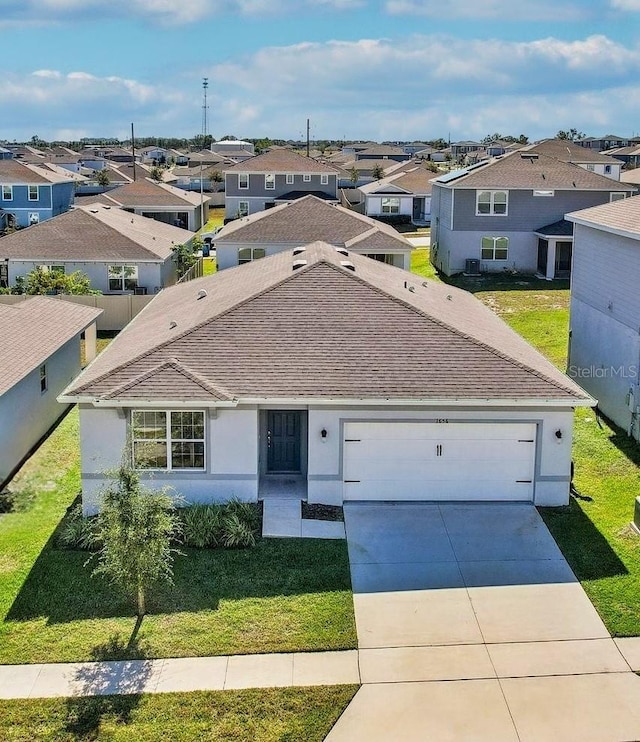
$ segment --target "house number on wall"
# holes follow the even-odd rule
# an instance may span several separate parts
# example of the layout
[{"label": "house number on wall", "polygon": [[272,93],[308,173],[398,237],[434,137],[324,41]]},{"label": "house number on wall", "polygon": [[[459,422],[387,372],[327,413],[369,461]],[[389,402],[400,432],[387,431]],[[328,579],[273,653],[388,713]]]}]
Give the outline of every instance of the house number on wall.
[{"label": "house number on wall", "polygon": [[443,418],[439,419],[435,419],[435,423],[443,424],[444,423],[449,423],[449,419]]}]

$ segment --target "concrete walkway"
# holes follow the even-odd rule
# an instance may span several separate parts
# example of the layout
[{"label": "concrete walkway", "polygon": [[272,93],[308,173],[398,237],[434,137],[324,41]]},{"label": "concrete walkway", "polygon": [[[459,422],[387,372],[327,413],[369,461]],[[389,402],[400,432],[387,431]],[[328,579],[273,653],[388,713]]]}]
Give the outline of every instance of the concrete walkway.
[{"label": "concrete walkway", "polygon": [[345,539],[344,523],[337,521],[327,521],[307,519],[302,519],[301,501],[285,497],[268,497],[263,502],[263,528],[262,533],[263,537],[290,537],[328,539]]},{"label": "concrete walkway", "polygon": [[353,651],[230,656],[58,664],[8,665],[0,666],[0,699],[87,696],[254,688],[360,684],[357,650]]},{"label": "concrete walkway", "polygon": [[640,644],[613,641],[534,507],[522,504],[353,504],[344,506],[360,652],[361,688],[328,737],[328,742],[436,739],[440,742],[534,742],[562,740],[566,742],[626,742],[640,739],[640,679],[631,671],[640,665]]}]

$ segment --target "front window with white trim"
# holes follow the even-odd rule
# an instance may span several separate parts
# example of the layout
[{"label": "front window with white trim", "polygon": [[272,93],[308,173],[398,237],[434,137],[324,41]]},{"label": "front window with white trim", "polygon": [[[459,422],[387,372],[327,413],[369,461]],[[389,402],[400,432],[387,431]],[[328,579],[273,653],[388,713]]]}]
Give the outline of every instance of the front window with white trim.
[{"label": "front window with white trim", "polygon": [[321,174],[321,185],[328,185],[328,174]]},{"label": "front window with white trim", "polygon": [[271,173],[272,174],[265,174],[264,178],[265,182],[264,186],[266,190],[271,190],[275,189],[275,174]]},{"label": "front window with white trim", "polygon": [[238,218],[246,217],[249,213],[249,201],[239,201],[238,206]]},{"label": "front window with white trim", "polygon": [[610,201],[612,202],[625,199],[627,195],[625,192],[612,192],[610,195]]},{"label": "front window with white trim", "polygon": [[507,260],[508,256],[508,248],[509,240],[507,237],[495,236],[482,237],[481,248],[481,260]]},{"label": "front window with white trim", "polygon": [[108,283],[110,291],[134,291],[138,284],[138,267],[134,265],[112,265],[108,267]]},{"label": "front window with white trim", "polygon": [[2,185],[2,200],[7,201],[13,201],[13,185]]},{"label": "front window with white trim", "polygon": [[39,186],[35,185],[28,185],[28,201],[39,201]]},{"label": "front window with white trim", "polygon": [[131,434],[133,466],[138,469],[192,470],[205,470],[205,411],[177,411],[133,410],[131,418]]},{"label": "front window with white trim", "polygon": [[311,182],[312,177],[311,174],[306,173],[304,174],[303,175],[303,182]]},{"label": "front window with white trim", "polygon": [[292,173],[287,173],[286,176],[286,183],[287,185],[291,185],[294,184],[294,174]]},{"label": "front window with white trim", "polygon": [[482,190],[476,191],[476,215],[507,215],[508,199],[508,192],[503,190],[494,191]]},{"label": "front window with white trim", "polygon": [[240,248],[238,251],[238,265],[240,265],[251,262],[258,259],[265,257],[265,248]]},{"label": "front window with white trim", "polygon": [[396,197],[383,197],[381,200],[381,214],[399,214],[400,210],[400,198]]},{"label": "front window with white trim", "polygon": [[249,173],[240,173],[238,176],[238,185],[239,189],[249,189]]}]

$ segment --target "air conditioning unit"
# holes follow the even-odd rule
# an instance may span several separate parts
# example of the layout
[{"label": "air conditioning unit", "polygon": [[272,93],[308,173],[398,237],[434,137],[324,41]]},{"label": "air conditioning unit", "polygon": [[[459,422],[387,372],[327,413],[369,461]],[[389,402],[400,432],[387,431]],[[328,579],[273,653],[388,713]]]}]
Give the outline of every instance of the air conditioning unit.
[{"label": "air conditioning unit", "polygon": [[480,276],[480,260],[476,258],[470,259],[465,260],[465,269],[464,274],[468,276]]}]

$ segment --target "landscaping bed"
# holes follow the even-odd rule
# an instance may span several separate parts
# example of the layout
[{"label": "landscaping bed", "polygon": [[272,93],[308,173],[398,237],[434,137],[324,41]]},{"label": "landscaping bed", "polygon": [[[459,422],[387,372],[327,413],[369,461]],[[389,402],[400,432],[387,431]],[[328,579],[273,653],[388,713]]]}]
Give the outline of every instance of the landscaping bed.
[{"label": "landscaping bed", "polygon": [[346,543],[341,541],[290,539],[258,539],[255,547],[243,549],[181,549],[185,554],[175,559],[174,586],[149,593],[148,611],[137,633],[133,605],[102,578],[91,577],[91,566],[85,566],[89,552],[59,548],[53,535],[66,510],[77,497],[80,485],[78,455],[78,410],[73,410],[9,485],[13,491],[33,493],[27,508],[0,516],[0,663],[60,662],[133,657],[158,657],[349,649],[357,645]]},{"label": "landscaping bed", "polygon": [[344,522],[344,515],[343,508],[339,506],[335,506],[318,504],[311,504],[302,501],[302,519],[327,521],[338,522]]},{"label": "landscaping bed", "polygon": [[201,692],[57,699],[3,700],[0,718],[0,739],[10,742],[32,742],[36,740],[115,742],[129,742],[133,740],[148,742],[247,742],[322,742],[357,691],[355,685],[311,688],[262,689],[235,691]]}]

